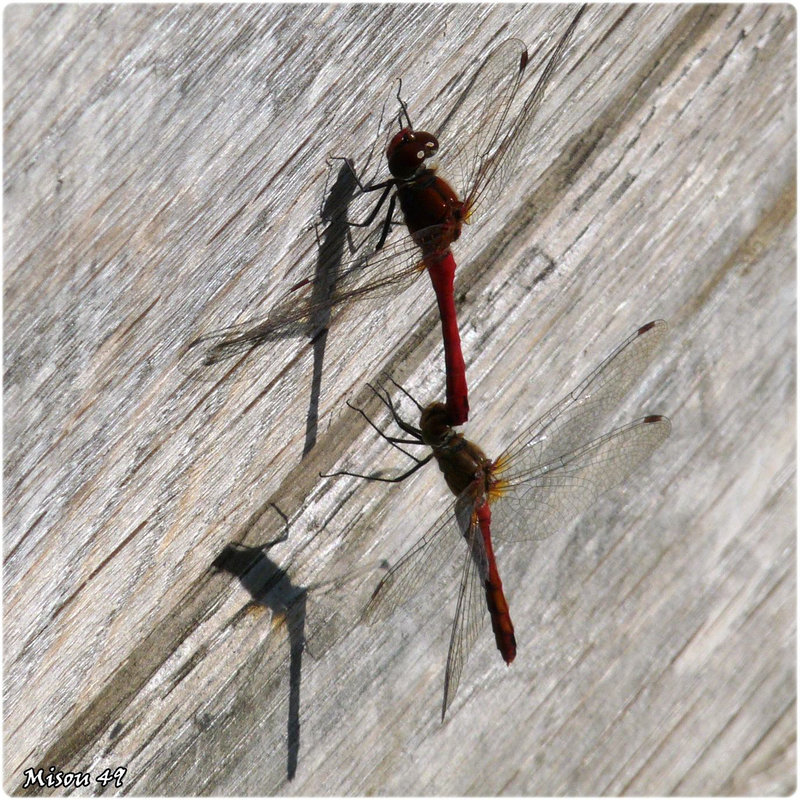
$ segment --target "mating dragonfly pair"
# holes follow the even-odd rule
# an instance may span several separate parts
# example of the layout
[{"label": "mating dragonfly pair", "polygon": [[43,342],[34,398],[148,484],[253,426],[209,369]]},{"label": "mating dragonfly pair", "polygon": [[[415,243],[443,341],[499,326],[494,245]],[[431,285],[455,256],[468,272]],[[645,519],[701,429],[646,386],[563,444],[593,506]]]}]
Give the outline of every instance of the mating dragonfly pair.
[{"label": "mating dragonfly pair", "polygon": [[[307,323],[335,306],[404,286],[425,270],[431,278],[441,316],[446,370],[446,402],[421,406],[419,427],[400,418],[389,396],[378,393],[407,439],[380,433],[393,446],[420,444],[431,451],[404,474],[386,480],[398,482],[435,458],[456,503],[380,581],[364,614],[369,624],[383,619],[424,590],[466,543],[446,670],[442,717],[455,695],[465,660],[488,610],[497,646],[507,665],[516,657],[515,633],[494,553],[494,542],[544,539],[562,528],[594,502],[599,495],[621,482],[670,435],[669,419],[651,414],[603,435],[601,427],[643,373],[667,330],[664,321],[653,321],[639,328],[575,389],[521,434],[497,459],[489,459],[480,448],[453,429],[469,419],[468,391],[456,317],[453,286],[456,264],[451,249],[465,223],[477,220],[480,208],[491,205],[513,169],[550,80],[562,60],[585,9],[581,8],[544,60],[537,81],[518,114],[510,113],[529,60],[521,41],[509,39],[489,54],[437,134],[415,130],[401,99],[400,131],[391,139],[387,151],[390,179],[361,189],[383,193],[365,225],[371,224],[388,198],[389,205],[375,250],[342,270],[332,291],[322,301],[311,294],[312,280],[298,282],[264,319],[208,333],[188,343],[183,359],[192,372],[247,355],[282,332]],[[450,146],[450,161],[464,178],[459,195],[430,162],[450,132],[465,127],[475,133]],[[387,241],[398,201],[409,233],[395,242]]]}]

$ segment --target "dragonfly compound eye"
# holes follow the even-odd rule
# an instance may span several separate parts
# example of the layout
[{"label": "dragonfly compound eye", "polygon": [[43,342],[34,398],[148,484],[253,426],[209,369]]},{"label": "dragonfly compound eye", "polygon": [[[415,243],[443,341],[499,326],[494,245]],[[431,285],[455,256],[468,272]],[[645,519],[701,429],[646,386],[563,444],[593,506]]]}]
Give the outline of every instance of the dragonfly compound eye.
[{"label": "dragonfly compound eye", "polygon": [[438,149],[438,142],[434,136],[425,132],[415,132],[406,128],[397,133],[392,139],[387,149],[388,168],[394,177],[403,180],[412,178],[428,158],[435,154]]}]

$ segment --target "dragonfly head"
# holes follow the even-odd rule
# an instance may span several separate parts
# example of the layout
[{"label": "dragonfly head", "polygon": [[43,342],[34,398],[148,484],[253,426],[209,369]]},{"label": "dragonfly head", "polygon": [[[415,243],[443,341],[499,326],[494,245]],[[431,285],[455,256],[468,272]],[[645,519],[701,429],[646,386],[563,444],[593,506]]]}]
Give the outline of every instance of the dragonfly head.
[{"label": "dragonfly head", "polygon": [[446,406],[440,402],[435,402],[426,406],[422,411],[420,419],[420,428],[424,442],[434,450],[444,448],[455,434],[449,422],[449,416]]},{"label": "dragonfly head", "polygon": [[435,154],[438,150],[439,145],[436,137],[429,133],[422,131],[415,131],[410,128],[404,128],[391,139],[386,152],[389,169],[393,177],[402,180],[408,180],[414,177],[424,166],[424,162]]}]

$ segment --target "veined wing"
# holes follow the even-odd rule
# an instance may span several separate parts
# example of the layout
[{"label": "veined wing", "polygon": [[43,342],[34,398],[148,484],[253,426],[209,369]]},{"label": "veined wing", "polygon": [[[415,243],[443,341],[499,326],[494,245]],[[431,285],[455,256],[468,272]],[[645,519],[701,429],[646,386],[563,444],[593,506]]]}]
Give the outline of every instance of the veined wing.
[{"label": "veined wing", "polygon": [[433,591],[444,575],[455,579],[459,550],[465,540],[467,545],[462,558],[460,586],[451,635],[445,678],[444,697],[442,711],[443,716],[456,693],[465,660],[480,630],[487,610],[483,583],[488,573],[488,563],[479,527],[473,520],[474,501],[468,488],[455,502],[455,515],[449,509],[382,580],[376,589],[363,615],[369,625],[387,618],[398,608],[410,600]]},{"label": "veined wing", "polygon": [[468,547],[464,556],[458,598],[451,633],[445,676],[444,696],[442,710],[442,720],[456,693],[464,664],[483,624],[487,610],[485,583],[488,573],[488,561],[480,529],[472,512],[474,503],[464,504],[456,512]]},{"label": "veined wing", "polygon": [[339,268],[339,258],[317,267],[316,277],[310,277],[296,283],[263,318],[226,327],[198,336],[185,345],[180,354],[180,367],[186,374],[205,380],[216,380],[227,371],[232,370],[231,359],[244,357],[264,343],[281,339],[311,334],[327,326],[331,311],[344,303],[390,295],[406,288],[424,269],[421,257],[420,244],[428,240],[436,241],[442,230],[441,226],[434,226],[417,233],[416,238],[406,236],[376,251],[364,255]]},{"label": "veined wing", "polygon": [[498,193],[502,191],[508,182],[509,175],[515,170],[519,155],[524,146],[532,150],[535,146],[530,137],[532,123],[540,107],[553,74],[558,69],[579,21],[587,6],[581,6],[573,18],[569,26],[549,55],[532,91],[526,100],[522,110],[505,133],[495,153],[482,167],[477,173],[468,196],[464,199],[470,212],[482,205],[487,203],[491,205]]},{"label": "veined wing", "polygon": [[664,416],[648,416],[617,429],[574,451],[544,464],[532,463],[525,452],[489,496],[496,499],[491,504],[494,535],[498,541],[541,540],[563,528],[574,518],[591,506],[600,495],[623,481],[667,439],[671,430],[671,422]]},{"label": "veined wing", "polygon": [[[455,155],[460,162],[470,164],[467,173],[458,177],[464,181],[456,186],[464,192],[462,197],[469,217],[481,206],[492,204],[497,196],[505,190],[510,175],[515,170],[522,147],[533,150],[535,145],[530,136],[533,121],[539,109],[553,75],[560,65],[576,27],[585,10],[582,5],[550,53],[542,61],[543,65],[535,85],[518,114],[511,115],[511,106],[528,62],[527,50],[522,42],[513,39],[503,43],[488,57],[476,76],[476,84],[481,76],[486,80],[487,98],[495,97],[492,79],[501,86],[501,98],[506,107],[490,107],[491,101],[487,99],[481,120],[473,137],[463,139]],[[511,71],[511,77],[500,76],[501,69]],[[466,119],[461,125],[470,130]]]},{"label": "veined wing", "polygon": [[370,625],[388,618],[398,608],[410,600],[436,591],[437,587],[449,579],[454,580],[457,574],[460,548],[464,546],[462,528],[466,516],[468,526],[470,515],[464,509],[471,509],[474,504],[468,489],[456,500],[455,512],[449,507],[434,524],[383,578],[375,590],[363,614],[364,620]]},{"label": "veined wing", "polygon": [[511,107],[527,63],[527,49],[520,39],[509,39],[497,46],[483,62],[457,100],[451,112],[435,133],[441,148],[444,175],[459,193],[469,193],[477,175],[492,158],[502,140]]},{"label": "veined wing", "polygon": [[495,476],[511,482],[520,472],[526,476],[535,467],[555,462],[560,456],[567,456],[597,435],[606,416],[617,409],[632,387],[640,378],[663,339],[668,325],[662,320],[656,320],[643,325],[598,366],[581,384],[517,437],[496,461]]}]

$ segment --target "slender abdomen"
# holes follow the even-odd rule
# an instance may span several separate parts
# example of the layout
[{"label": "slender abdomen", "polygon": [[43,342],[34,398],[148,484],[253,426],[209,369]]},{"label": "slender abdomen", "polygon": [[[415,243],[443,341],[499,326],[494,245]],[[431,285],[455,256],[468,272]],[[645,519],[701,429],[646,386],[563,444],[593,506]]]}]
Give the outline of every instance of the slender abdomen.
[{"label": "slender abdomen", "polygon": [[491,514],[488,502],[484,502],[477,510],[477,514],[486,554],[488,561],[488,575],[485,581],[485,590],[488,609],[497,646],[506,664],[510,664],[514,660],[516,653],[516,643],[513,626],[493,552],[490,529],[491,521]]},{"label": "slender abdomen", "polygon": [[469,407],[465,368],[458,327],[454,297],[454,277],[456,265],[452,255],[448,250],[444,257],[430,260],[427,266],[430,279],[435,292],[440,316],[443,339],[446,377],[446,405],[448,412],[448,425],[453,426],[463,425],[468,419]]}]

